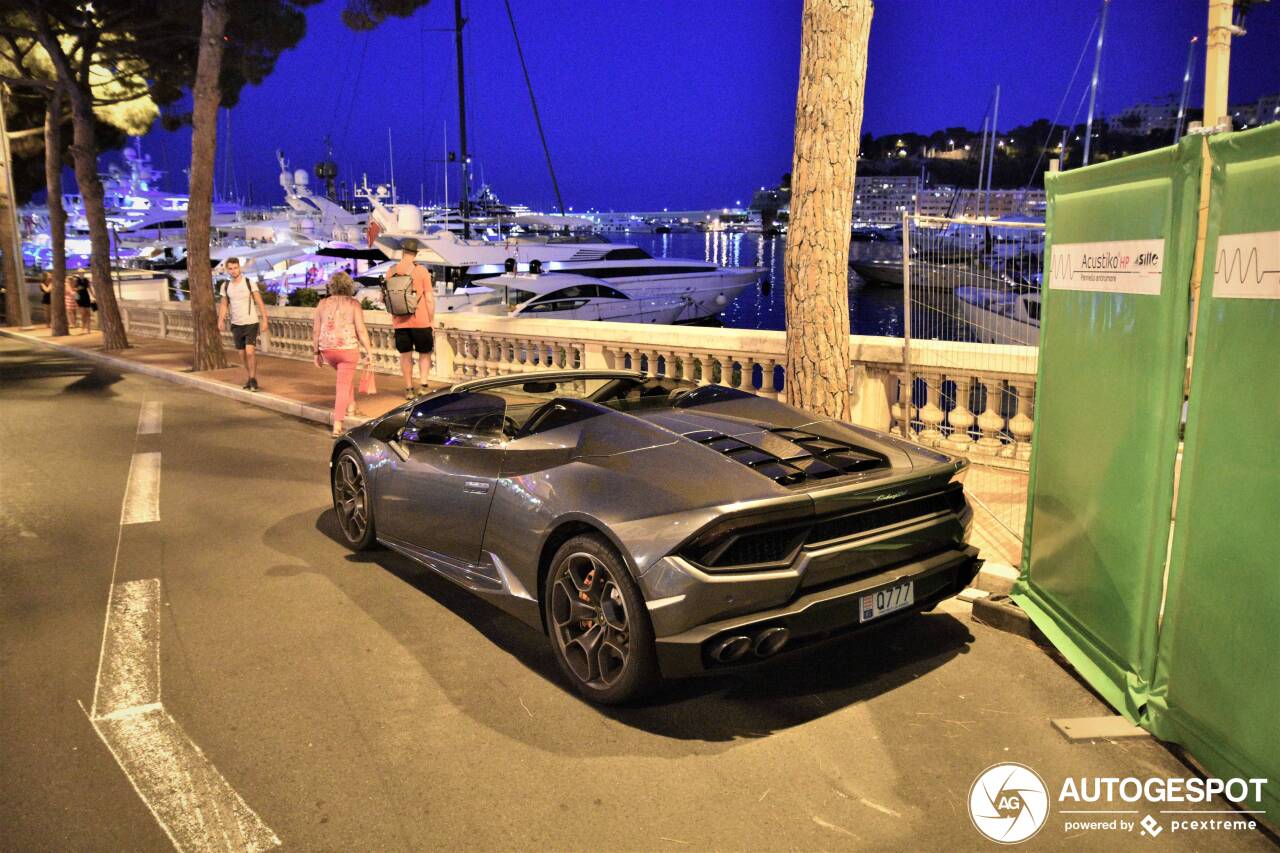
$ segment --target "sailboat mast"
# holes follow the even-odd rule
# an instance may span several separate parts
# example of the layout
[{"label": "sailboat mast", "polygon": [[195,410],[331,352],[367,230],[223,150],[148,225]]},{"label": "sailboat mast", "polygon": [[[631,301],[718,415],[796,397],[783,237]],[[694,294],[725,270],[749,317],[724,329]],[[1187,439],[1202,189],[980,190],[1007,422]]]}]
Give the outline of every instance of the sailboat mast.
[{"label": "sailboat mast", "polygon": [[1086,133],[1082,165],[1089,165],[1092,134],[1092,128],[1095,111],[1096,100],[1099,84],[1100,68],[1105,30],[1110,0],[1103,0],[1100,25],[1096,47],[1095,60],[1092,76],[1090,99],[1086,125]]},{"label": "sailboat mast", "polygon": [[1177,116],[1174,143],[1179,141],[1183,131],[1185,115],[1192,79],[1194,55],[1195,47],[1198,41],[1198,36],[1193,36],[1190,41],[1187,56],[1187,60],[1178,112]]},{"label": "sailboat mast", "polygon": [[469,207],[469,158],[467,146],[463,43],[463,27],[466,21],[463,17],[461,0],[454,0],[455,16],[455,39],[456,45],[460,140],[461,189],[460,202],[460,213],[462,220],[464,238],[470,238]]},{"label": "sailboat mast", "polygon": [[979,164],[980,168],[977,185],[977,193],[974,198],[974,216],[976,217],[980,209],[982,193],[984,188],[986,161],[987,161],[987,137],[989,117],[984,115],[982,134],[982,140],[979,158]]},{"label": "sailboat mast", "polygon": [[397,204],[397,193],[394,168],[394,153],[392,139],[392,131],[389,125],[388,130],[389,171],[390,173],[391,197],[393,206]]},{"label": "sailboat mast", "polygon": [[996,149],[998,145],[998,120],[1000,96],[1000,86],[998,83],[995,88],[993,113],[991,125],[991,134],[988,152],[989,160],[986,178],[987,182],[986,193],[984,199],[984,216],[989,218],[990,201]]}]

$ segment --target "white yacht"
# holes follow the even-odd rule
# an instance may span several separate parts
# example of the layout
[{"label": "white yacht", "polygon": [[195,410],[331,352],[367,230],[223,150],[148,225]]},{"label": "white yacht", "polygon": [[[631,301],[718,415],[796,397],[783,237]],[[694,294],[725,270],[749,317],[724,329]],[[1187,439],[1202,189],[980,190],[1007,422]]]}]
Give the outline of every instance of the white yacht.
[{"label": "white yacht", "polygon": [[367,227],[367,215],[350,212],[326,196],[313,193],[310,189],[310,176],[304,168],[291,172],[282,151],[277,150],[276,154],[280,169],[279,182],[284,192],[285,201],[291,212],[288,221],[288,229],[296,234],[320,241],[339,241],[359,244],[364,238]]},{"label": "white yacht", "polygon": [[[103,177],[104,200],[109,226],[122,246],[138,246],[167,241],[185,241],[189,195],[182,193],[164,192],[157,187],[163,174],[152,166],[151,157],[142,152],[140,139],[135,139],[122,150],[124,169],[113,165]],[[73,232],[88,233],[82,197],[74,194],[63,195],[63,203],[68,215],[68,225]],[[232,224],[238,216],[239,208],[235,203],[214,201],[211,223],[213,228]]]},{"label": "white yacht", "polygon": [[[437,297],[436,315],[473,313],[509,317],[670,324],[687,309],[687,299],[677,296],[631,296],[601,280],[571,273],[506,273]],[[357,279],[362,286],[355,296],[382,308],[381,292],[375,283],[382,276],[371,271]]]},{"label": "white yacht", "polygon": [[[470,287],[476,284],[487,285],[490,278],[512,272],[570,273],[598,280],[636,300],[678,298],[685,305],[671,322],[690,322],[721,313],[743,290],[757,283],[762,271],[752,268],[724,268],[702,261],[653,257],[637,246],[611,243],[598,235],[582,234],[548,237],[509,237],[499,240],[468,240],[448,230],[422,226],[420,209],[411,205],[396,205],[394,210],[382,203],[377,193],[368,194],[372,208],[370,230],[376,245],[388,257],[397,257],[401,240],[412,236],[419,244],[417,261],[431,269],[444,310],[454,310],[471,302]],[[463,293],[453,309],[450,297],[461,289]]]},{"label": "white yacht", "polygon": [[485,280],[484,287],[472,287],[471,302],[459,311],[511,317],[670,324],[687,308],[687,299],[677,296],[632,296],[601,280],[577,274],[552,272],[539,274],[523,273],[507,273]]},{"label": "white yacht", "polygon": [[996,344],[1039,345],[1041,294],[1038,290],[1023,292],[966,286],[955,289],[956,303],[978,342]]}]

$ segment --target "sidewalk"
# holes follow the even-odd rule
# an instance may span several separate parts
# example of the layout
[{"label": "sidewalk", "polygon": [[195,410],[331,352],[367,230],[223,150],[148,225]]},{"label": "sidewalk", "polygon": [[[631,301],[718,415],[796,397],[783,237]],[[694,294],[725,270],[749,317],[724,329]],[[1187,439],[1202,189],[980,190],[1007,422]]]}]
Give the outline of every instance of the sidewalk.
[{"label": "sidewalk", "polygon": [[[191,369],[192,345],[135,336],[130,337],[131,348],[108,353],[103,351],[100,332],[53,338],[46,327],[0,330],[0,334],[40,343],[104,364],[199,388],[223,396],[327,425],[331,423],[336,374],[329,368],[320,368],[311,363],[257,353],[257,374],[262,391],[252,392],[242,389],[245,378],[240,352],[226,350],[230,368],[196,373]],[[384,413],[404,402],[401,376],[377,374],[378,395],[357,394],[357,408],[363,416],[344,419],[347,427]],[[432,381],[432,389],[443,387],[449,383]]]}]

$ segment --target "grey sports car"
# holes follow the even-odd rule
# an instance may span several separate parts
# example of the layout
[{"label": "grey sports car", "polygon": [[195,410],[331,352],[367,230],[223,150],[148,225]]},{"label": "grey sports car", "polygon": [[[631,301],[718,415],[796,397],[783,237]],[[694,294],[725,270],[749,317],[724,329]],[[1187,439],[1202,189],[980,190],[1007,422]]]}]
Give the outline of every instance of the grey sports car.
[{"label": "grey sports car", "polygon": [[468,381],[418,399],[349,432],[335,442],[331,462],[332,499],[344,537],[354,550],[383,545],[424,564],[546,633],[565,677],[593,702],[613,703],[635,698],[666,678],[730,669],[925,609],[966,587],[978,570],[977,549],[965,544],[973,515],[962,490],[966,463],[878,432],[823,418],[735,389],[625,371],[575,371],[521,374]]}]

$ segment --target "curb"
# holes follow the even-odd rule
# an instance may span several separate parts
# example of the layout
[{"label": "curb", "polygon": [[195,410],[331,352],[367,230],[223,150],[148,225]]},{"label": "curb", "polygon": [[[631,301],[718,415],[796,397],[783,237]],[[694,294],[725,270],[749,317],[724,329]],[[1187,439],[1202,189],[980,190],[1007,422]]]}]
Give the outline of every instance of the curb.
[{"label": "curb", "polygon": [[[48,341],[8,329],[0,329],[0,334],[13,339],[40,345],[93,362],[110,366],[124,371],[138,373],[170,382],[195,388],[244,403],[320,424],[332,425],[332,410],[313,406],[268,393],[250,391],[190,373],[182,373],[160,367],[135,362],[103,353]],[[365,419],[348,418],[352,425]]]},{"label": "curb", "polygon": [[975,599],[972,604],[972,619],[990,627],[1028,639],[1041,645],[1048,645],[1048,641],[1030,619],[1027,613],[1004,594],[995,594]]},{"label": "curb", "polygon": [[1011,594],[1013,586],[1019,575],[1019,570],[1007,564],[989,561],[985,561],[972,585],[977,589],[985,591],[993,595],[1002,595],[1007,596]]}]

